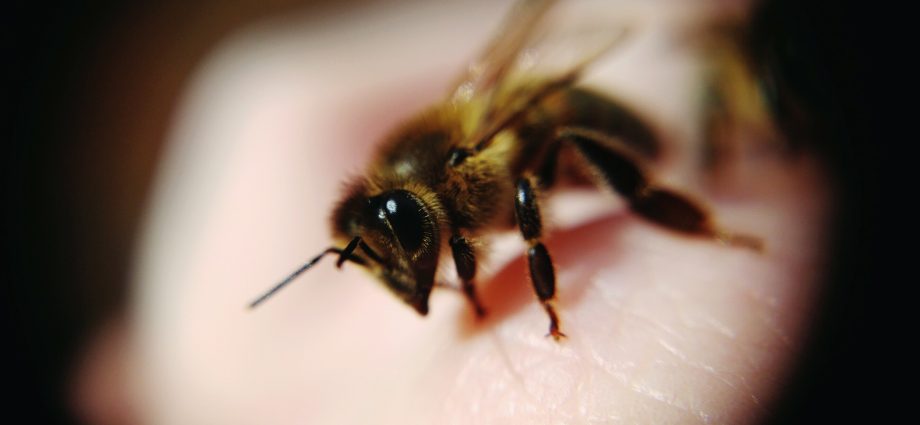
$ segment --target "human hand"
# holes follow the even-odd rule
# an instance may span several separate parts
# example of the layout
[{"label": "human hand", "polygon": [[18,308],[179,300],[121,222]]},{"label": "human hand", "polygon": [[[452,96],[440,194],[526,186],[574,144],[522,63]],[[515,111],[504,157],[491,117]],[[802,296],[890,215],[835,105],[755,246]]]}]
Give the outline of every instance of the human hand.
[{"label": "human hand", "polygon": [[[444,85],[482,43],[502,15],[481,5],[449,24],[431,18],[445,12],[432,6],[407,15],[405,10],[331,23],[254,28],[226,44],[191,84],[161,170],[137,269],[136,292],[137,379],[142,416],[156,423],[370,423],[749,422],[761,416],[774,399],[799,348],[819,278],[822,221],[827,203],[819,165],[805,156],[793,163],[775,156],[748,158],[729,195],[701,187],[688,145],[674,146],[672,157],[655,168],[657,177],[708,203],[722,226],[763,237],[767,250],[761,254],[670,233],[633,216],[613,196],[572,193],[553,199],[546,208],[554,225],[546,242],[556,264],[558,305],[567,339],[559,343],[544,337],[547,318],[533,296],[520,243],[513,238],[500,239],[478,286],[489,317],[477,322],[460,294],[435,289],[429,315],[422,319],[360,270],[322,263],[256,311],[246,312],[245,304],[280,277],[329,245],[327,220],[345,176],[360,173],[373,147],[389,128],[440,97]],[[692,53],[663,49],[660,38],[668,35],[664,25],[623,52],[608,68],[616,71],[609,86],[648,114],[671,140],[688,140],[693,131]]]}]

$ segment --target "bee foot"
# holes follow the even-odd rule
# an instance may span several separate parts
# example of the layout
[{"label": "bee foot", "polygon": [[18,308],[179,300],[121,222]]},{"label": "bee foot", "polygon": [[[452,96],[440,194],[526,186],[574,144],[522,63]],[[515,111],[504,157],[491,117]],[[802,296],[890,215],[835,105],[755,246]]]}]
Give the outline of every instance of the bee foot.
[{"label": "bee foot", "polygon": [[551,327],[549,332],[544,336],[548,337],[552,337],[557,343],[563,339],[568,337],[557,328],[553,327]]}]

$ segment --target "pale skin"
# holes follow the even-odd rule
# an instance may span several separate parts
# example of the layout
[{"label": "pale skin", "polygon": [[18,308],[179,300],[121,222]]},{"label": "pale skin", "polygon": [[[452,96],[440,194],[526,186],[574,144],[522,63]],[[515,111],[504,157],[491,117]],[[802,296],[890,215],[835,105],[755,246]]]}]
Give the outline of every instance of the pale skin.
[{"label": "pale skin", "polygon": [[[301,263],[329,246],[328,216],[346,177],[361,171],[378,139],[391,127],[441,96],[445,83],[488,33],[433,49],[419,38],[430,26],[420,17],[394,34],[342,37],[331,28],[292,31],[258,28],[229,41],[192,82],[180,110],[156,187],[138,261],[132,334],[132,383],[138,415],[151,423],[749,423],[763,416],[779,394],[801,345],[821,276],[821,240],[828,199],[818,160],[806,155],[792,160],[767,151],[745,156],[726,180],[713,182],[695,163],[692,82],[692,53],[662,52],[654,31],[606,69],[618,70],[609,85],[647,115],[668,144],[665,160],[650,165],[657,179],[707,204],[722,227],[764,238],[764,253],[674,234],[630,214],[621,200],[606,192],[549,193],[543,208],[548,219],[546,244],[556,264],[558,308],[566,338],[558,342],[546,337],[547,319],[531,288],[519,234],[504,233],[483,256],[477,286],[488,316],[478,322],[461,293],[436,287],[427,318],[417,314],[359,268],[347,263],[340,272],[329,258],[256,310],[248,312],[246,304]],[[424,67],[408,60],[414,54],[426,54]],[[464,26],[442,28],[448,40]],[[484,9],[465,19],[492,15]],[[380,49],[403,46],[386,54]]]}]

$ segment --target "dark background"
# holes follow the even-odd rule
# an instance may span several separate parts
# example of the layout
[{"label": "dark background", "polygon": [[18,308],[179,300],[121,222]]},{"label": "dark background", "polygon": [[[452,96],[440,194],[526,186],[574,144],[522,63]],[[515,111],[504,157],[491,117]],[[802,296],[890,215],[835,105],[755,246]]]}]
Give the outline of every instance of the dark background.
[{"label": "dark background", "polygon": [[[100,325],[124,313],[131,251],[170,116],[187,76],[224,35],[263,17],[311,7],[317,13],[333,13],[332,2],[283,0],[202,0],[195,2],[166,1],[145,3],[125,1],[57,2],[40,6],[14,1],[3,14],[7,88],[3,160],[4,208],[3,236],[8,267],[3,267],[4,378],[13,393],[3,404],[25,413],[29,423],[79,423],[68,404],[72,370],[85,342]],[[800,148],[817,150],[825,159],[839,187],[829,286],[796,376],[769,421],[773,423],[821,423],[873,413],[869,387],[881,373],[873,368],[875,332],[868,322],[869,277],[878,278],[877,253],[883,252],[876,212],[883,201],[876,162],[887,141],[874,130],[884,117],[868,90],[869,72],[877,62],[869,59],[875,48],[870,16],[855,3],[777,1],[765,3],[751,38],[751,51],[775,94],[775,116],[789,134],[807,135],[808,144]],[[334,8],[359,7],[370,1],[352,0],[335,3]]]}]

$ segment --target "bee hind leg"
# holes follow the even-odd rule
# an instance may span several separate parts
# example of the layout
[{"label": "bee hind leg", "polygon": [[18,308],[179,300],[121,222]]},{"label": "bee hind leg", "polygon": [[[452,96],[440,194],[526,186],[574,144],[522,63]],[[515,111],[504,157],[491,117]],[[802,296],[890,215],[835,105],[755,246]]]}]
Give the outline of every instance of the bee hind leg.
[{"label": "bee hind leg", "polygon": [[644,218],[661,226],[680,233],[711,238],[725,244],[747,248],[757,251],[762,251],[762,242],[756,237],[731,233],[716,227],[704,207],[686,196],[669,189],[655,186],[650,182],[642,165],[642,158],[617,139],[592,130],[576,128],[563,128],[557,134],[558,140],[574,148],[582,160],[604,184],[626,198],[632,210]]},{"label": "bee hind leg", "polygon": [[540,240],[542,235],[542,222],[535,190],[536,185],[533,177],[527,177],[517,180],[515,195],[515,216],[520,230],[529,247],[527,253],[531,279],[536,293],[550,319],[549,332],[547,336],[551,336],[557,341],[566,336],[561,332],[558,316],[553,305],[555,293],[555,273],[553,264],[548,252],[544,245]]},{"label": "bee hind leg", "polygon": [[477,318],[482,318],[486,315],[486,311],[483,307],[476,293],[473,281],[476,271],[476,264],[475,251],[472,244],[469,239],[459,235],[453,235],[450,240],[450,244],[457,272],[462,282],[462,291],[472,306]]}]

